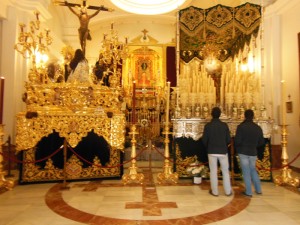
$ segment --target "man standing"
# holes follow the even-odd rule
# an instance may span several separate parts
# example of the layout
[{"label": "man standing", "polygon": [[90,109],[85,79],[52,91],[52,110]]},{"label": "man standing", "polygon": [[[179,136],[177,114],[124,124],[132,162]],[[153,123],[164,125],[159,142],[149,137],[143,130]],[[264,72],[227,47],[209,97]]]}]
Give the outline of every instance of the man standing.
[{"label": "man standing", "polygon": [[230,180],[229,170],[228,147],[231,139],[229,130],[228,125],[220,120],[221,111],[219,107],[214,107],[211,112],[212,118],[210,122],[205,125],[202,140],[203,143],[206,148],[208,155],[209,166],[210,172],[210,180],[211,190],[208,192],[212,195],[217,197],[219,195],[218,186],[218,161],[220,164],[222,173],[223,181],[223,185],[224,191],[226,196],[232,196],[232,190]]},{"label": "man standing", "polygon": [[265,144],[262,130],[257,124],[253,122],[254,113],[250,108],[244,112],[245,119],[237,128],[236,135],[234,139],[235,145],[236,150],[239,156],[245,188],[245,192],[242,193],[246,196],[252,197],[252,181],[254,186],[255,192],[258,194],[262,194],[261,185],[260,179],[256,170],[257,150],[258,147],[262,147]]}]

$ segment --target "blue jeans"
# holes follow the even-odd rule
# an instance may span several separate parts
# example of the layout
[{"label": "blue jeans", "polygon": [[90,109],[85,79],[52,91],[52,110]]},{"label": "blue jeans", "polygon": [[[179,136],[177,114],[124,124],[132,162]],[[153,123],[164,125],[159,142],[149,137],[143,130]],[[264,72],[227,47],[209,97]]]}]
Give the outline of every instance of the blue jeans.
[{"label": "blue jeans", "polygon": [[210,173],[210,180],[211,190],[214,195],[218,195],[219,194],[218,187],[218,161],[219,161],[222,173],[223,181],[223,186],[225,194],[228,195],[232,192],[230,179],[229,168],[228,154],[220,155],[208,154],[209,163]]},{"label": "blue jeans", "polygon": [[261,184],[260,179],[257,172],[256,168],[256,164],[257,156],[250,156],[242,154],[238,154],[240,159],[240,164],[242,169],[242,173],[245,186],[245,193],[248,195],[252,195],[252,183],[253,183],[255,191],[258,193],[260,193],[262,192],[261,188]]}]

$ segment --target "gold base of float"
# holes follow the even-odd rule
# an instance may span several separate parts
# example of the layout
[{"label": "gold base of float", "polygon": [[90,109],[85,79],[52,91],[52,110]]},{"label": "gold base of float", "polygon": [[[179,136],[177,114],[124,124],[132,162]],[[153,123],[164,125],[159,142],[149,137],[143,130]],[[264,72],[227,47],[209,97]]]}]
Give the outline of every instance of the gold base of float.
[{"label": "gold base of float", "polygon": [[287,138],[288,133],[287,132],[287,125],[281,125],[282,129],[281,130],[282,142],[281,140],[282,148],[282,157],[281,155],[283,169],[281,169],[281,175],[279,175],[275,176],[274,183],[277,185],[287,185],[295,187],[299,187],[300,181],[300,179],[297,177],[293,178],[291,174],[292,170],[288,168],[288,161],[287,144],[288,143]]},{"label": "gold base of float", "polygon": [[0,188],[4,187],[5,188],[9,190],[11,190],[15,185],[14,181],[12,180],[6,180],[5,178],[6,172],[3,171],[3,159],[2,152],[3,154],[2,147],[3,143],[4,129],[4,125],[2,124],[0,124]]}]

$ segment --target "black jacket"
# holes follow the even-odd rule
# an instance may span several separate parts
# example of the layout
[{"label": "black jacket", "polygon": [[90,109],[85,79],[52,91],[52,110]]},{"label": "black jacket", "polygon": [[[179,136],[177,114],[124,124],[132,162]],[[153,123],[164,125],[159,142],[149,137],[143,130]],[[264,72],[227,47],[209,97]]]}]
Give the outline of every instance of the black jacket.
[{"label": "black jacket", "polygon": [[239,125],[238,125],[234,139],[235,146],[237,153],[252,156],[257,156],[257,148],[263,147],[265,143],[262,130],[260,126],[259,126],[251,120],[245,120]]},{"label": "black jacket", "polygon": [[229,130],[228,125],[224,122],[217,118],[213,118],[210,122],[205,125],[203,134],[202,139],[203,143],[206,148],[208,154],[227,154],[228,152],[228,143],[229,145],[231,139]]}]

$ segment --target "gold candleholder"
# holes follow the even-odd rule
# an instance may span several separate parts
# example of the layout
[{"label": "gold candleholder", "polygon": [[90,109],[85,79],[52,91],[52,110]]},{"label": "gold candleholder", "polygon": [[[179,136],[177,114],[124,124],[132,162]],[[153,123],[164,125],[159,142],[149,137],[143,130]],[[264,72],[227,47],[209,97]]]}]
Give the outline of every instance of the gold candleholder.
[{"label": "gold candleholder", "polygon": [[101,46],[100,55],[103,57],[99,60],[102,60],[104,64],[112,65],[112,72],[110,68],[105,73],[106,76],[109,76],[109,79],[110,87],[115,87],[113,88],[120,86],[121,71],[118,70],[118,65],[122,65],[122,61],[126,59],[129,53],[128,52],[128,39],[129,38],[125,37],[125,42],[123,43],[118,40],[119,38],[118,34],[116,30],[114,30],[114,26],[112,22],[110,31],[110,35],[104,34]]},{"label": "gold candleholder", "polygon": [[6,180],[5,178],[6,172],[3,171],[3,158],[2,154],[3,152],[2,147],[3,143],[4,129],[4,125],[2,124],[0,124],[0,185],[1,189],[3,187],[9,190],[10,190],[15,186],[14,181],[10,180]]},{"label": "gold candleholder", "polygon": [[299,181],[300,181],[298,177],[294,178],[292,177],[291,172],[292,172],[290,168],[289,170],[288,163],[289,156],[288,158],[287,143],[288,145],[287,137],[288,133],[287,132],[287,125],[283,124],[282,126],[281,124],[281,134],[282,138],[281,142],[282,150],[282,154],[281,156],[283,169],[281,169],[281,175],[277,175],[274,180],[274,183],[277,185],[285,185],[283,184],[289,185],[295,187],[299,187]]},{"label": "gold candleholder", "polygon": [[132,129],[130,133],[129,131],[129,134],[132,134],[132,138],[131,142],[132,144],[131,159],[132,157],[131,165],[129,168],[129,174],[124,174],[122,178],[122,181],[124,185],[128,184],[129,183],[138,183],[143,184],[144,179],[144,175],[140,173],[137,172],[136,159],[135,160],[136,154],[136,142],[135,135],[139,134],[138,133],[136,130],[136,126],[134,123],[131,128]]},{"label": "gold candleholder", "polygon": [[45,77],[43,77],[45,74],[45,69],[41,66],[37,67],[37,60],[38,62],[37,56],[44,53],[48,52],[48,46],[52,44],[53,39],[49,36],[50,30],[48,29],[43,30],[45,31],[41,31],[39,16],[39,11],[33,11],[36,17],[36,21],[30,21],[29,28],[30,28],[28,32],[25,31],[26,25],[22,23],[19,24],[20,30],[18,41],[14,46],[15,50],[22,54],[24,58],[31,58],[32,62],[32,68],[29,74],[29,81],[33,83],[45,83]]},{"label": "gold candleholder", "polygon": [[165,159],[164,162],[163,171],[162,173],[158,173],[157,178],[157,180],[159,184],[164,183],[175,183],[175,185],[178,181],[178,174],[172,172],[172,168],[171,167],[169,157],[170,159],[169,148],[169,139],[168,135],[173,133],[171,132],[169,132],[169,128],[168,123],[165,127],[165,131],[163,133],[165,136],[165,141],[164,139],[165,147],[164,155]]}]

